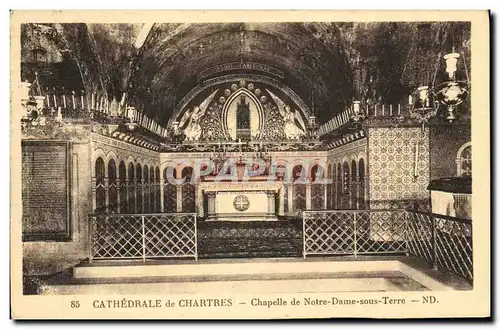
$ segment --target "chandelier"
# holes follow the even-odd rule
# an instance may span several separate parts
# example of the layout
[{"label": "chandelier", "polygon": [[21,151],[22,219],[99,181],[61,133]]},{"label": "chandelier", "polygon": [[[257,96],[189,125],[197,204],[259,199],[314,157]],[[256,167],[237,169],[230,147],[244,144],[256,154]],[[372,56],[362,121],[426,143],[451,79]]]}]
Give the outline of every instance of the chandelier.
[{"label": "chandelier", "polygon": [[362,109],[361,106],[361,102],[359,101],[353,101],[351,118],[354,122],[355,123],[359,123],[365,118],[365,114]]},{"label": "chandelier", "polygon": [[[418,119],[422,124],[423,130],[428,120],[437,115],[441,105],[446,109],[445,118],[448,122],[453,122],[456,118],[455,112],[458,105],[464,102],[468,95],[470,87],[469,77],[464,57],[453,49],[452,52],[443,56],[446,66],[445,70],[446,74],[442,82],[435,84],[437,73],[431,86],[424,85],[417,88],[413,93],[409,95],[409,110],[412,117]],[[460,77],[457,69],[460,59],[464,68],[465,76]]]}]

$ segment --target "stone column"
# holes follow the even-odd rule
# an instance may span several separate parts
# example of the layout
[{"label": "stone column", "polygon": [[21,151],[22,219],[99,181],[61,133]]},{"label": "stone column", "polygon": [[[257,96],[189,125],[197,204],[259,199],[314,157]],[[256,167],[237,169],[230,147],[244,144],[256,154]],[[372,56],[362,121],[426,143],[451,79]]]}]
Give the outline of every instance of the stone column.
[{"label": "stone column", "polygon": [[96,210],[97,205],[96,198],[96,179],[94,176],[92,179],[92,198],[93,210],[91,211],[95,212]]},{"label": "stone column", "polygon": [[286,187],[288,190],[288,200],[287,198],[288,204],[288,213],[292,213],[294,212],[293,199],[293,186],[292,184],[288,184]]},{"label": "stone column", "polygon": [[357,178],[355,185],[355,196],[356,201],[355,208],[358,209],[360,208],[359,200],[360,196],[359,193],[360,187],[360,183]]},{"label": "stone column", "polygon": [[216,209],[215,208],[215,204],[216,192],[206,192],[208,201],[207,214],[207,218],[212,219],[214,219],[216,214],[215,213]]},{"label": "stone column", "polygon": [[121,181],[118,177],[116,180],[116,197],[117,206],[116,204],[117,209],[117,213],[121,213],[121,196],[120,198],[121,190]]},{"label": "stone column", "polygon": [[176,188],[176,210],[177,212],[181,212],[183,211],[182,206],[182,185],[177,185]]},{"label": "stone column", "polygon": [[105,204],[106,212],[109,212],[109,178],[104,178],[103,185],[104,183],[105,197]]},{"label": "stone column", "polygon": [[203,192],[200,187],[198,183],[195,187],[195,207],[197,214],[198,217],[202,217],[204,216],[203,197]]},{"label": "stone column", "polygon": [[160,181],[160,201],[160,212],[164,212],[164,178],[161,178]]},{"label": "stone column", "polygon": [[268,214],[271,215],[275,215],[276,210],[275,209],[275,191],[267,191],[268,205]]},{"label": "stone column", "polygon": [[306,185],[306,210],[310,210],[311,208],[311,185],[312,184],[308,183]]},{"label": "stone column", "polygon": [[279,207],[278,214],[279,216],[283,216],[285,215],[284,210],[284,189],[286,188],[283,184],[279,189]]},{"label": "stone column", "polygon": [[326,182],[324,185],[324,204],[323,208],[324,210],[328,209],[328,203],[330,196],[328,194],[328,185]]},{"label": "stone column", "polygon": [[338,209],[338,201],[337,203],[338,198],[337,195],[339,191],[338,190],[338,178],[336,175],[335,178],[333,182],[332,191],[333,191],[332,195],[333,201],[332,205],[333,209]]}]

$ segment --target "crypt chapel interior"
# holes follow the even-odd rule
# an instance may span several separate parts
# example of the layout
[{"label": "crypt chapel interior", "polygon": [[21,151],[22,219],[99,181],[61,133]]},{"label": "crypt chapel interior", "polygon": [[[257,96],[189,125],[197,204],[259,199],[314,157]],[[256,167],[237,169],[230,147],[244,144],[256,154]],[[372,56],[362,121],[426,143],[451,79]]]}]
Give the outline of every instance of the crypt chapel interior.
[{"label": "crypt chapel interior", "polygon": [[23,24],[21,28],[21,81],[23,117],[20,124],[22,132],[23,269],[26,277],[47,277],[81,264],[130,260],[142,263],[153,260],[218,259],[377,255],[391,253],[417,256],[468,280],[472,280],[470,69],[470,24],[463,22],[418,22],[338,23],[321,22],[315,23],[83,24]]}]

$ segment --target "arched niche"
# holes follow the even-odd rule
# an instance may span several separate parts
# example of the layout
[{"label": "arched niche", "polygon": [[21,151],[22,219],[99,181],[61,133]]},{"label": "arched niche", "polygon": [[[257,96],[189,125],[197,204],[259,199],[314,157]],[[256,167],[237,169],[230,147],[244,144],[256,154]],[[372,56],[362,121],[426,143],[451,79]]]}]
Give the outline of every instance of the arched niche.
[{"label": "arched niche", "polygon": [[291,103],[295,104],[302,112],[306,118],[313,114],[305,103],[292,89],[275,79],[258,74],[229,74],[211,79],[205,81],[201,84],[192,89],[189,93],[184,96],[177,106],[177,108],[174,112],[168,123],[169,125],[173,122],[179,120],[181,115],[189,104],[205,90],[224,84],[245,80],[250,83],[260,83],[280,90],[291,99]]},{"label": "arched niche", "polygon": [[254,94],[245,88],[240,88],[233,93],[225,102],[222,111],[222,124],[225,134],[229,136],[235,141],[237,138],[237,106],[243,96],[245,97],[245,101],[249,104],[250,114],[250,133],[252,137],[256,137],[258,138],[263,125],[264,116],[264,112],[261,104]]},{"label": "arched niche", "polygon": [[[258,77],[245,75],[224,77],[211,84],[204,83],[191,91],[189,96],[179,103],[168,123],[169,136],[174,140],[198,140],[202,141],[235,140],[241,138],[279,140],[286,138],[284,127],[285,119],[283,115],[283,107],[288,104],[293,112],[301,118],[303,123],[295,123],[307,126],[311,115],[310,111],[301,99],[291,90],[282,83],[271,83]],[[241,96],[245,96],[246,101],[250,106],[250,129],[241,129],[239,137],[236,131],[236,109]],[[242,79],[235,80],[236,76]],[[196,112],[192,111],[196,108]]]}]

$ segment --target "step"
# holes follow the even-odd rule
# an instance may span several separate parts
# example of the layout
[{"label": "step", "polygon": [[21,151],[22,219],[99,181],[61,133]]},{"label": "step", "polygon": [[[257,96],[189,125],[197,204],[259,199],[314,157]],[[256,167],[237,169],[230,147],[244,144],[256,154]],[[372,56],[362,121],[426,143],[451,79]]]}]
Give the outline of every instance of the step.
[{"label": "step", "polygon": [[194,294],[198,295],[222,293],[235,296],[263,291],[267,294],[278,293],[282,294],[291,293],[359,292],[408,291],[423,291],[428,289],[399,272],[391,271],[382,271],[369,274],[363,273],[336,273],[328,275],[271,275],[259,276],[239,275],[235,276],[183,277],[169,277],[130,278],[125,280],[121,278],[77,279],[66,281],[59,278],[43,285],[41,289],[42,294],[117,294],[121,295],[138,294],[166,294],[170,295],[177,294]]},{"label": "step", "polygon": [[305,259],[299,258],[269,258],[259,259],[255,259],[193,260],[177,260],[153,261],[147,260],[143,263],[138,261],[95,261],[91,264],[80,264],[74,267],[73,272],[75,278],[151,277],[149,276],[162,277],[228,275],[234,275],[245,274],[249,275],[272,274],[311,273],[365,272],[388,271],[399,269],[399,261],[395,259],[369,260],[335,261],[335,258],[331,258],[326,261],[312,258]]},{"label": "step", "polygon": [[102,261],[90,263],[83,262],[69,271],[58,274],[44,281],[40,291],[45,294],[149,294],[164,293],[195,294],[213,293],[232,294],[253,293],[261,291],[268,293],[375,291],[470,290],[472,286],[468,281],[453,274],[434,270],[421,260],[414,257],[388,256],[362,256],[358,257],[347,256],[343,257],[323,257],[303,259],[293,258],[236,259],[208,260],[149,260],[144,263],[135,261]]}]

